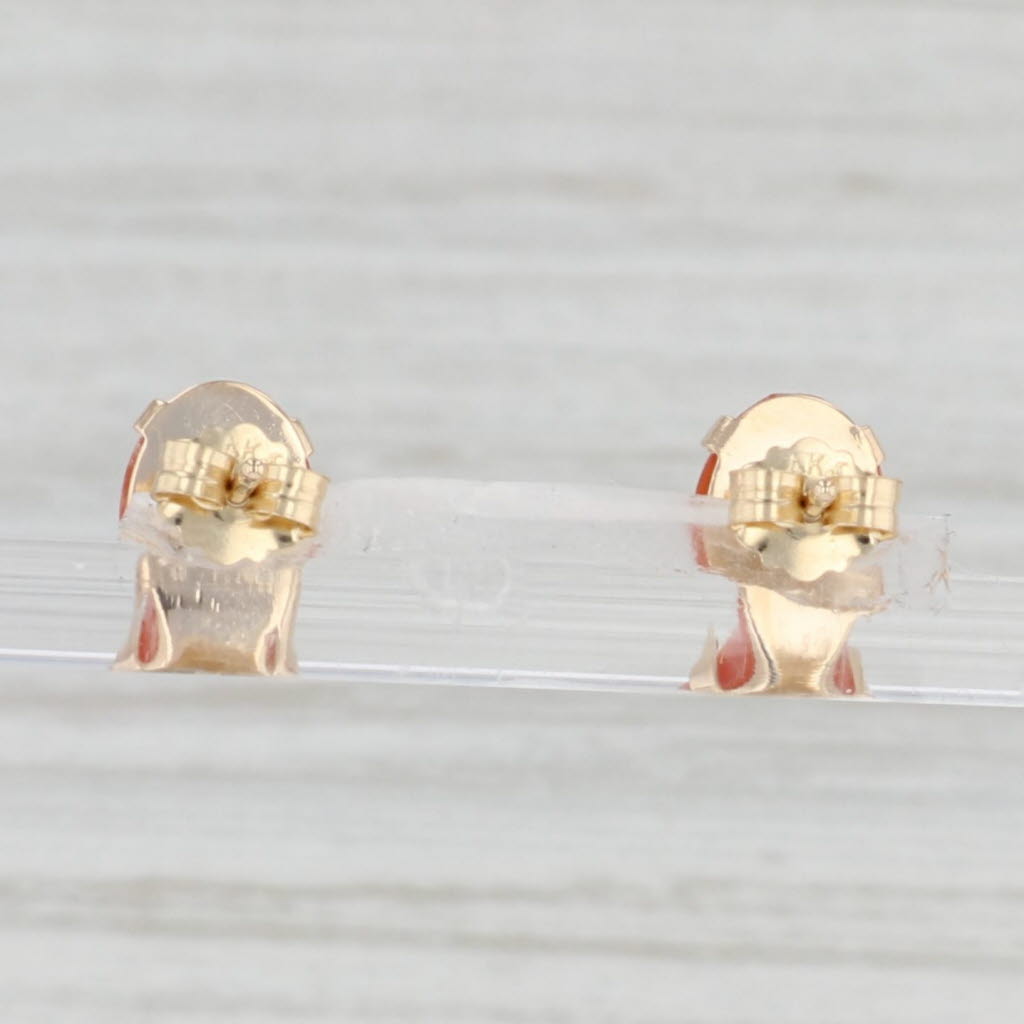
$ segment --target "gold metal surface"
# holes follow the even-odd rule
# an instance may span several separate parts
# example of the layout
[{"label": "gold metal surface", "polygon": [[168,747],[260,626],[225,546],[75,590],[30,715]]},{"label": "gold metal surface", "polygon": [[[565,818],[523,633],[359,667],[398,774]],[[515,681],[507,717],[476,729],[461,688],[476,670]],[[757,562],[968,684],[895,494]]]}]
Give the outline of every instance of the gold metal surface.
[{"label": "gold metal surface", "polygon": [[882,452],[870,428],[859,426],[823,399],[802,395],[774,395],[735,418],[722,417],[704,438],[711,454],[699,491],[729,502],[729,527],[701,529],[697,538],[702,567],[737,581],[740,622],[736,635],[722,647],[713,636],[691,674],[690,689],[723,692],[767,692],[851,695],[867,693],[857,657],[846,645],[855,620],[880,609],[884,598],[883,580],[877,567],[860,568],[856,562],[868,549],[897,535],[900,482],[881,475]]},{"label": "gold metal surface", "polygon": [[295,464],[265,462],[255,452],[266,452],[270,447],[265,437],[255,435],[257,428],[252,428],[246,441],[248,448],[239,456],[185,438],[165,442],[160,466],[150,491],[157,502],[183,506],[199,512],[234,513],[237,518],[250,520],[254,524],[271,525],[280,530],[294,530],[297,536],[311,536],[317,525],[321,503],[326,492],[326,478]]},{"label": "gold metal surface", "polygon": [[[262,393],[245,384],[221,381],[198,385],[167,402],[153,401],[135,425],[141,436],[124,477],[121,512],[127,531],[150,548],[139,560],[136,585],[136,611],[129,638],[115,666],[125,669],[285,674],[296,670],[292,634],[300,587],[302,559],[308,555],[310,539],[315,536],[328,481],[308,467],[311,447],[303,429]],[[148,506],[135,500],[140,494],[151,497]]]}]

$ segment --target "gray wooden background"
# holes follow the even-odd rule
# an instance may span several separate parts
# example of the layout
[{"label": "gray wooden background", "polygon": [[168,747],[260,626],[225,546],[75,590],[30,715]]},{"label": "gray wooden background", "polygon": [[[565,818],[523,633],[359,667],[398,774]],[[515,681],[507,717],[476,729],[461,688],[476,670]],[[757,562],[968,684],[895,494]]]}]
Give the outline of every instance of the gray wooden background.
[{"label": "gray wooden background", "polygon": [[[336,477],[416,475],[593,482],[688,490],[698,474],[705,427],[772,390],[820,392],[877,430],[914,511],[955,514],[958,567],[979,573],[1024,574],[1019,536],[1024,188],[1024,11],[1018,3],[570,0],[375,2],[0,1],[0,334],[8,487],[3,536],[110,538],[132,420],[150,399],[214,376],[240,377],[268,390],[308,424],[322,469]],[[1021,718],[995,710],[670,700],[666,698],[59,675],[6,667],[0,677],[0,1012],[5,1022],[680,1022],[722,1024],[1015,1020],[1023,993]]]}]

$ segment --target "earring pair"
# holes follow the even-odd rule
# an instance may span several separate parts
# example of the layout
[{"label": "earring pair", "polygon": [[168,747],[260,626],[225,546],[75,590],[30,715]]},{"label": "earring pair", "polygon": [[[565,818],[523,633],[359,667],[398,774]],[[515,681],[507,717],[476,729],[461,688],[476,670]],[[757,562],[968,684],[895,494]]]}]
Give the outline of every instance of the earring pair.
[{"label": "earring pair", "polygon": [[[167,402],[153,401],[136,423],[140,438],[126,471],[120,507],[124,533],[146,546],[137,567],[135,617],[116,665],[126,669],[286,674],[296,670],[293,634],[304,561],[314,553],[329,479],[310,468],[312,447],[302,426],[262,393],[245,384],[220,381],[195,386]],[[882,453],[872,433],[820,398],[775,394],[736,417],[719,419],[704,441],[709,453],[696,492],[728,506],[728,525],[692,527],[696,564],[739,584],[740,630],[723,648],[712,639],[691,676],[690,688],[726,692],[763,692],[777,689],[853,693],[864,690],[845,640],[864,603],[864,587],[878,586],[877,573],[850,573],[850,566],[877,544],[896,535],[899,483],[881,475]]]}]

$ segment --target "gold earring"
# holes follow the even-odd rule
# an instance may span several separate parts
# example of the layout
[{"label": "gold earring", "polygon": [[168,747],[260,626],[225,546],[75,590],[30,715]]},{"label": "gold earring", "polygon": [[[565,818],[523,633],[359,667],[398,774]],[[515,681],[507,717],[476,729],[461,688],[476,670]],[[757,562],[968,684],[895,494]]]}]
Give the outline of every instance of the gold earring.
[{"label": "gold earring", "polygon": [[735,418],[722,417],[703,440],[710,451],[696,493],[728,501],[729,526],[699,528],[694,537],[698,563],[706,570],[724,575],[739,583],[739,631],[722,647],[712,636],[691,675],[690,689],[723,692],[772,692],[853,695],[867,693],[858,657],[846,644],[856,619],[881,607],[884,586],[878,566],[857,564],[867,550],[897,535],[900,482],[882,475],[883,453],[870,428],[860,426],[825,400],[807,395],[771,395]]},{"label": "gold earring", "polygon": [[255,388],[237,382],[215,381],[190,388],[169,401],[152,401],[135,425],[141,436],[127,467],[120,501],[125,534],[147,546],[137,566],[135,614],[129,636],[115,667],[151,671],[199,671],[277,675],[296,671],[292,636],[300,588],[302,563],[311,553],[329,480],[309,469],[310,444],[301,425]]}]

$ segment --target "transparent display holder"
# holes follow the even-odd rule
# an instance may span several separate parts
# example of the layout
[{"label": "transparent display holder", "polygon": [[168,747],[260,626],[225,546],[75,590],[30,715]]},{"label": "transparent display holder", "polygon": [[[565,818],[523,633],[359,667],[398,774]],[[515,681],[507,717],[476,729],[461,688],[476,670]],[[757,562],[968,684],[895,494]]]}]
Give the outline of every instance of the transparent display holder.
[{"label": "transparent display holder", "polygon": [[[702,563],[696,537],[728,530],[726,502],[674,493],[587,486],[427,480],[364,480],[332,485],[320,534],[304,567],[295,638],[299,659],[298,683],[305,677],[355,681],[678,693],[681,699],[694,699],[694,669],[708,658],[710,638],[726,641],[736,624],[739,581]],[[876,700],[1017,705],[1024,696],[1024,580],[949,572],[950,525],[945,517],[904,514],[898,535],[858,557],[853,568],[875,582],[842,598],[856,614],[850,637],[864,681],[864,695]],[[112,666],[132,621],[136,567],[145,533],[145,508],[130,508],[122,541],[0,541],[0,663],[8,673],[27,663],[68,669]]]}]

